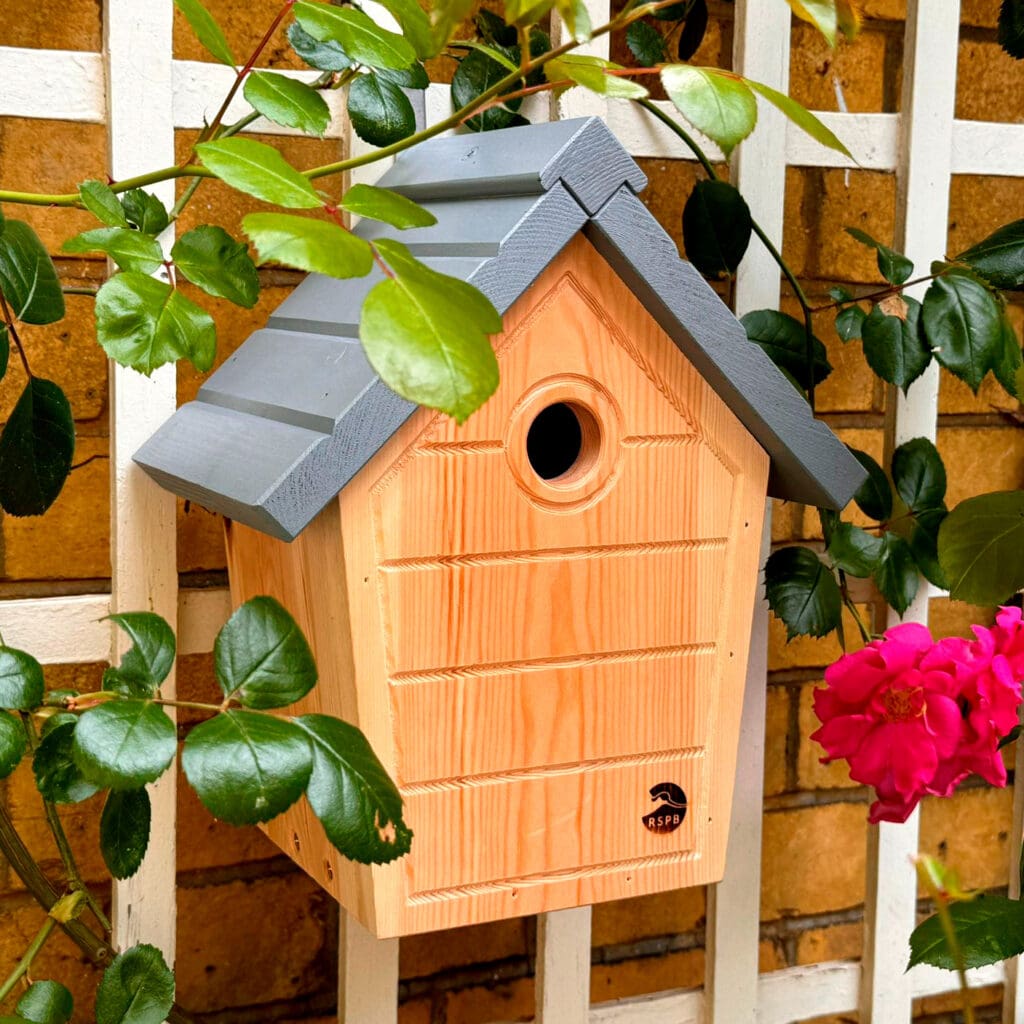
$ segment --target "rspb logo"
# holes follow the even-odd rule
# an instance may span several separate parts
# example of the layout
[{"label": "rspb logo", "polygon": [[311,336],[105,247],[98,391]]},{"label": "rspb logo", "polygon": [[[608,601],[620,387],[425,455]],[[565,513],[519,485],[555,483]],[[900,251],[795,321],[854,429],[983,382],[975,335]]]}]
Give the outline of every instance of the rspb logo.
[{"label": "rspb logo", "polygon": [[642,820],[645,827],[651,832],[657,834],[668,834],[674,831],[682,824],[687,812],[687,798],[684,790],[673,782],[663,782],[651,787],[650,792],[652,801],[662,801],[654,810],[643,816]]}]

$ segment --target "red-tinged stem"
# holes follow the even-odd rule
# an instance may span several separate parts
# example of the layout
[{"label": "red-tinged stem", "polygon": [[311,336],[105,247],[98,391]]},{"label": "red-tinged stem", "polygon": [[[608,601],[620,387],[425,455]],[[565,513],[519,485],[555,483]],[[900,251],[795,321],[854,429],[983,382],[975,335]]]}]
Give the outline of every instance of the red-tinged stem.
[{"label": "red-tinged stem", "polygon": [[14,318],[9,307],[5,296],[0,289],[0,309],[2,309],[3,318],[6,323],[8,330],[18,352],[24,369],[30,380],[34,377],[30,368],[25,351],[14,324]]},{"label": "red-tinged stem", "polygon": [[489,110],[503,105],[510,101],[522,98],[530,95],[557,88],[567,88],[573,84],[570,80],[566,79],[561,81],[543,83],[513,91],[494,98],[483,106],[478,108],[463,118],[460,124],[480,115]]}]

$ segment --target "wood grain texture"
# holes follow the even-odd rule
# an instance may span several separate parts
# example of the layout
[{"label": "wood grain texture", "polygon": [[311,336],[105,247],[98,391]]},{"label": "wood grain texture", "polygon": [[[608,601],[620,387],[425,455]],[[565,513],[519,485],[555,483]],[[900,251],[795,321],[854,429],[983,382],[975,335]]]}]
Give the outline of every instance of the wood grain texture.
[{"label": "wood grain texture", "polygon": [[[389,936],[546,911],[716,880],[723,864],[769,458],[590,244],[578,235],[507,315],[496,345],[503,379],[496,395],[463,426],[426,409],[417,412],[290,547],[237,524],[228,531],[234,599],[258,592],[276,593],[308,630],[322,668],[318,709],[357,721],[401,786],[415,842],[408,859],[373,871],[340,866],[299,807],[269,833],[378,935]],[[569,403],[582,423],[579,459],[565,474],[544,481],[532,468],[525,439],[539,411],[553,403]],[[661,835],[644,828],[641,818],[656,807],[648,790],[666,781],[683,787],[690,807],[680,827]]]}]

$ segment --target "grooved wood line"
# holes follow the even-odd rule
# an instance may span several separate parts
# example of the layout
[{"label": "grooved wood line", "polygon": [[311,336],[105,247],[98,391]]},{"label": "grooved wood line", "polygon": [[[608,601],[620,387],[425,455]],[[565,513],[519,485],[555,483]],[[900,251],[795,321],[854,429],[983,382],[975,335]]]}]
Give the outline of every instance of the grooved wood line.
[{"label": "grooved wood line", "polygon": [[[418,410],[291,547],[237,525],[229,530],[234,599],[262,590],[278,595],[309,631],[323,675],[315,706],[358,722],[400,785],[414,836],[412,855],[393,866],[346,871],[299,807],[268,831],[277,842],[378,935],[391,937],[715,881],[722,873],[769,458],[592,246],[579,234],[508,313],[496,345],[503,380],[495,396],[463,426],[429,410]],[[526,441],[540,413],[554,405],[568,406],[578,427],[565,472],[545,480],[534,467],[538,449]],[[664,782],[684,789],[689,809],[678,828],[660,833],[646,828],[642,817],[665,806],[649,792]],[[320,613],[316,601],[327,594],[334,613]],[[558,447],[557,430],[540,444]]]}]

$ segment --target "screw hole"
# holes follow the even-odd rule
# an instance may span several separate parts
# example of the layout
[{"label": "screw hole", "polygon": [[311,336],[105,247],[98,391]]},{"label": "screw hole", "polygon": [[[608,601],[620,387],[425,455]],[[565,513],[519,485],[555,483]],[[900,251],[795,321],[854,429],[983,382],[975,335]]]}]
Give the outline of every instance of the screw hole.
[{"label": "screw hole", "polygon": [[324,870],[328,881],[332,881],[334,878],[334,873],[333,868],[331,864],[328,860],[324,860]]},{"label": "screw hole", "polygon": [[297,833],[293,831],[292,838],[292,843],[293,847],[296,852],[300,851],[301,845],[299,837]]}]

